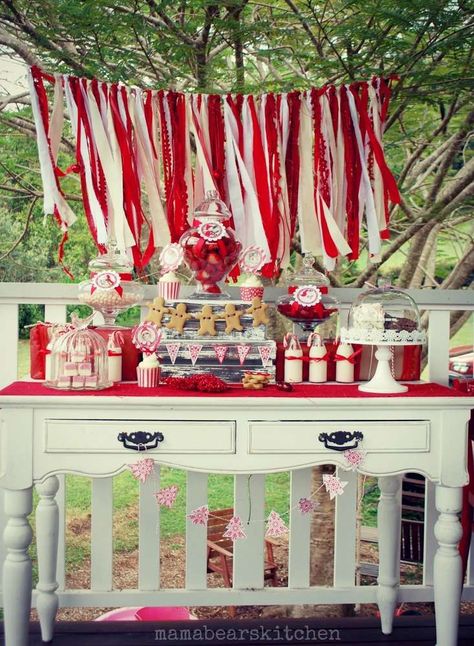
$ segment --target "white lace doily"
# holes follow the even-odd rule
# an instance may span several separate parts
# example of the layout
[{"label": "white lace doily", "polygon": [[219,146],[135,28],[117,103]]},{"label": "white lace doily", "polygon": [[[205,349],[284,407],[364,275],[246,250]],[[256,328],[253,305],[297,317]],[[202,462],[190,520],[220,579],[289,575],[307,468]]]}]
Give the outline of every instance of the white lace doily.
[{"label": "white lace doily", "polygon": [[372,345],[420,345],[426,343],[426,336],[424,331],[420,330],[409,331],[405,330],[398,331],[396,330],[383,330],[351,327],[353,328],[341,328],[340,334],[341,342],[346,343],[351,343]]}]

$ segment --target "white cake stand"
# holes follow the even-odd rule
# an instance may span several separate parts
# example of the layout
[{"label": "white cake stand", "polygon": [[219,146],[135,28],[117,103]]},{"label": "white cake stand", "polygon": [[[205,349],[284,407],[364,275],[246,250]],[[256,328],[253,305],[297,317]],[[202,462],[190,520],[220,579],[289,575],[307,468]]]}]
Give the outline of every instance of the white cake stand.
[{"label": "white cake stand", "polygon": [[388,394],[402,393],[407,391],[408,387],[396,381],[392,373],[391,364],[392,357],[391,346],[398,346],[421,345],[427,340],[423,331],[416,330],[412,332],[387,330],[365,330],[354,328],[349,329],[341,328],[341,341],[346,344],[377,345],[375,356],[377,360],[377,365],[375,373],[369,381],[359,385],[359,391],[366,392]]}]

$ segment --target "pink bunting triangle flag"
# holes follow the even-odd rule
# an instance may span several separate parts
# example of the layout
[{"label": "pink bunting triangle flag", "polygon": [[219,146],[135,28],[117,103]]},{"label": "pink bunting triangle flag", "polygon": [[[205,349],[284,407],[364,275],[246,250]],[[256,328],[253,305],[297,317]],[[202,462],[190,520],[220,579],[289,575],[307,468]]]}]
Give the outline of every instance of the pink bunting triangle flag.
[{"label": "pink bunting triangle flag", "polygon": [[228,350],[228,346],[226,345],[215,345],[214,347],[214,351],[219,362],[219,364],[222,364],[224,360]]},{"label": "pink bunting triangle flag", "polygon": [[271,346],[265,345],[261,346],[258,346],[258,349],[262,363],[262,367],[266,367],[270,359],[270,357],[272,350]]},{"label": "pink bunting triangle flag", "polygon": [[200,344],[188,344],[187,348],[189,352],[190,358],[193,366],[195,365],[199,356],[203,346]]},{"label": "pink bunting triangle flag", "polygon": [[175,364],[180,347],[181,343],[168,343],[170,344],[165,344],[166,349],[170,358],[171,362],[173,365]]},{"label": "pink bunting triangle flag", "polygon": [[242,522],[239,516],[233,516],[230,520],[226,527],[226,531],[224,532],[223,537],[228,538],[234,541],[238,539],[247,537],[242,525]]},{"label": "pink bunting triangle flag", "polygon": [[266,537],[270,537],[277,538],[282,536],[288,533],[288,528],[283,520],[279,514],[273,510],[272,510],[268,517],[267,522],[267,527],[265,535]]},{"label": "pink bunting triangle flag", "polygon": [[237,345],[237,351],[239,359],[240,365],[243,365],[247,356],[249,353],[251,348],[249,345],[245,345],[241,344],[242,345]]}]

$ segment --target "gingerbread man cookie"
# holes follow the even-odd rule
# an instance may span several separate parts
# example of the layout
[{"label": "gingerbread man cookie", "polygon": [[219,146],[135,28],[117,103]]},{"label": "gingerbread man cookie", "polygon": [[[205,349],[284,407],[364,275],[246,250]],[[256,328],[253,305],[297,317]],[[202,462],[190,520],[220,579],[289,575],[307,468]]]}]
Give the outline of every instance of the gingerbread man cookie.
[{"label": "gingerbread man cookie", "polygon": [[146,305],[150,308],[145,318],[146,321],[150,321],[154,323],[159,327],[163,326],[162,325],[162,320],[164,315],[169,313],[170,309],[164,306],[165,299],[161,296],[155,298],[152,302],[146,303]]},{"label": "gingerbread man cookie", "polygon": [[236,309],[235,305],[231,303],[227,303],[224,308],[224,317],[226,324],[225,332],[228,334],[233,331],[242,331],[243,327],[240,322],[240,318],[244,312]]},{"label": "gingerbread man cookie", "polygon": [[252,300],[252,306],[246,310],[246,313],[253,315],[253,327],[256,327],[262,324],[269,324],[269,318],[267,313],[268,305],[262,302],[260,297],[257,297]]},{"label": "gingerbread man cookie", "polygon": [[214,337],[217,333],[215,327],[216,320],[220,317],[213,313],[212,306],[208,305],[204,305],[200,313],[194,315],[196,319],[200,320],[200,326],[198,330],[198,335],[204,335],[208,334]]},{"label": "gingerbread man cookie", "polygon": [[169,308],[169,312],[171,316],[170,321],[165,325],[169,329],[175,329],[181,334],[183,333],[183,329],[187,321],[192,318],[191,314],[187,312],[187,307],[185,303],[180,303],[174,308]]}]

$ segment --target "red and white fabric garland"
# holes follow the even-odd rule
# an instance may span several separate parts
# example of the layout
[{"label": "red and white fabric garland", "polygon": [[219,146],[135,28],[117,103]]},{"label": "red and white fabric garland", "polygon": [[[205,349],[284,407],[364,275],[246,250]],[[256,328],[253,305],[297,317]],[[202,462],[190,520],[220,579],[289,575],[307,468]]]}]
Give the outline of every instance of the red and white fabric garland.
[{"label": "red and white fabric garland", "polygon": [[[208,190],[216,190],[232,212],[232,224],[244,248],[258,245],[267,260],[260,273],[271,279],[289,264],[292,240],[298,228],[303,251],[322,257],[325,267],[332,270],[339,255],[358,259],[362,228],[367,230],[369,254],[376,259],[388,232],[389,206],[400,201],[397,186],[385,160],[382,139],[388,109],[391,79],[379,78],[338,87],[330,85],[308,91],[260,95],[206,95],[146,90],[65,75],[50,75],[32,66],[29,76],[44,193],[44,213],[54,214],[65,235],[60,250],[61,261],[67,231],[76,218],[61,189],[60,178],[69,172],[79,172],[86,218],[95,243],[101,251],[112,237],[120,249],[130,253],[138,270],[148,264],[156,249],[177,241],[191,223],[193,210]],[[57,160],[64,122],[63,105],[65,101],[75,139],[76,161],[65,171],[58,169]],[[48,104],[48,87],[51,91],[52,108]]]}]

